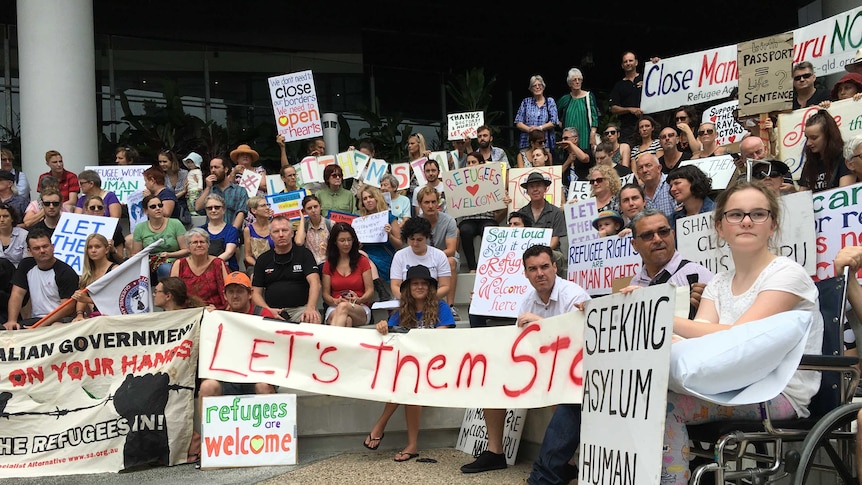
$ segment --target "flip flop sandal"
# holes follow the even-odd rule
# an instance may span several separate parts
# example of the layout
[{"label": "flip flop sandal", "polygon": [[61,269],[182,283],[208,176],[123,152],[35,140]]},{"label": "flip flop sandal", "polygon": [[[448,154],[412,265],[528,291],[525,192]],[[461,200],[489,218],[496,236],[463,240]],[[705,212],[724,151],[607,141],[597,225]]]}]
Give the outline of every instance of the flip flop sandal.
[{"label": "flip flop sandal", "polygon": [[[367,437],[363,442],[363,446],[370,450],[377,450],[379,447],[386,433],[383,433],[380,437],[376,438],[372,437],[370,433]],[[377,440],[377,445],[372,447],[369,443]]]},{"label": "flip flop sandal", "polygon": [[406,456],[407,458],[402,459],[398,459],[397,457],[393,460],[396,462],[405,462],[413,459],[419,456],[419,453],[414,453],[400,452],[395,455],[398,456]]}]

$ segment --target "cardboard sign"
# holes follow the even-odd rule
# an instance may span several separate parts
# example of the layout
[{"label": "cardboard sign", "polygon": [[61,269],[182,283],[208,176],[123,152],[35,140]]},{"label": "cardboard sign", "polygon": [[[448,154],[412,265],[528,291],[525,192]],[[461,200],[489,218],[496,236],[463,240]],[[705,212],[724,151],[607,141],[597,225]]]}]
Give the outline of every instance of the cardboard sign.
[{"label": "cardboard sign", "polygon": [[611,293],[614,280],[633,276],[640,270],[642,262],[640,255],[633,247],[631,235],[620,237],[615,235],[602,238],[571,244],[569,248],[568,263],[568,279],[576,283],[586,290],[590,295],[605,295]]},{"label": "cardboard sign", "polygon": [[127,204],[129,196],[134,193],[145,189],[143,172],[151,166],[148,165],[130,165],[126,166],[85,166],[85,170],[92,170],[98,173],[101,179],[101,188],[106,191],[113,191],[122,204]]},{"label": "cardboard sign", "polygon": [[320,111],[318,106],[312,70],[303,71],[267,78],[270,91],[277,129],[277,133],[284,136],[286,142],[314,137],[323,135]]},{"label": "cardboard sign", "polygon": [[[805,122],[822,108],[811,106],[787,113],[779,114],[777,128],[778,141],[777,146],[778,158],[786,163],[790,169],[794,178],[798,180],[801,174],[803,164],[802,155],[804,145],[807,139],[804,133]],[[847,99],[839,101],[832,102],[828,110],[835,120],[844,141],[862,135],[862,115],[860,111],[862,104],[852,99]]]},{"label": "cardboard sign", "polygon": [[598,215],[597,203],[595,197],[590,197],[583,201],[566,203],[562,208],[566,220],[567,234],[570,247],[585,241],[595,239],[599,237],[598,231],[594,227],[592,223]]},{"label": "cardboard sign", "polygon": [[283,191],[285,188],[284,182],[281,178],[280,174],[266,175],[265,181],[266,189],[267,194],[275,194]]},{"label": "cardboard sign", "polygon": [[551,185],[548,187],[545,198],[550,203],[559,207],[563,204],[562,183],[562,166],[544,166],[546,167],[512,168],[509,171],[508,187],[509,197],[513,200],[509,207],[510,211],[515,211],[528,204],[530,200],[525,188],[521,188],[520,184],[526,181],[531,172],[541,172],[546,179],[551,181]]},{"label": "cardboard sign", "polygon": [[517,318],[519,307],[524,295],[528,292],[531,286],[524,273],[522,259],[525,249],[535,245],[550,245],[552,229],[526,228],[486,227],[483,233],[469,313],[477,315],[490,315]]},{"label": "cardboard sign", "polygon": [[362,217],[356,217],[350,221],[360,243],[382,243],[388,241],[388,235],[385,230],[385,225],[389,223],[389,210],[372,214]]},{"label": "cardboard sign", "polygon": [[246,190],[249,198],[257,195],[263,175],[251,170],[245,169],[240,176],[237,183]]},{"label": "cardboard sign", "polygon": [[415,329],[405,334],[391,333],[385,336],[373,330],[301,323],[293,325],[241,313],[214,311],[205,313],[201,337],[200,377],[239,382],[266,382],[287,388],[351,398],[408,404],[469,408],[534,408],[560,403],[579,403],[581,399],[581,369],[584,312],[574,311],[521,327],[511,326],[483,328]]},{"label": "cardboard sign", "polygon": [[749,132],[740,124],[734,116],[734,111],[738,106],[738,100],[733,100],[707,107],[703,112],[701,122],[708,122],[713,123],[716,129],[716,146],[728,145],[740,142]]},{"label": "cardboard sign", "polygon": [[697,167],[709,177],[711,178],[711,188],[714,190],[722,190],[726,188],[730,182],[735,176],[736,167],[732,156],[728,155],[718,155],[720,156],[709,157],[691,160],[686,160],[679,163],[679,166],[693,165]]},{"label": "cardboard sign", "polygon": [[347,150],[349,151],[338,153],[336,156],[336,163],[341,167],[343,174],[343,179],[353,179],[358,178],[359,174],[356,163],[356,153],[361,153],[354,150]]},{"label": "cardboard sign", "polygon": [[[460,451],[476,456],[487,450],[488,440],[483,408],[470,408],[465,411],[455,448]],[[507,409],[506,413],[503,440],[503,453],[509,466],[514,466],[527,413],[527,409]]]},{"label": "cardboard sign", "polygon": [[201,468],[293,465],[297,464],[296,394],[279,394],[203,397],[201,424]]},{"label": "cardboard sign", "polygon": [[749,116],[776,111],[791,109],[794,91],[791,72],[794,61],[793,59],[794,49],[792,33],[784,33],[737,44],[737,53],[739,100],[739,116]]},{"label": "cardboard sign", "polygon": [[437,161],[439,168],[441,177],[443,173],[450,171],[449,160],[450,152],[444,151],[433,151],[429,154],[428,159]]},{"label": "cardboard sign", "polygon": [[445,189],[447,204],[447,213],[453,217],[472,215],[505,208],[506,204],[503,200],[506,194],[505,180],[499,163],[492,162],[454,170],[443,174],[442,181]]},{"label": "cardboard sign", "polygon": [[[781,216],[778,233],[774,237],[774,246],[778,255],[786,256],[803,266],[808,274],[814,275],[817,270],[819,258],[817,252],[822,243],[818,236],[815,247],[815,216],[812,192],[806,191],[781,196]],[[676,227],[677,247],[683,258],[699,263],[714,273],[730,270],[734,267],[729,247],[723,239],[719,239],[715,230],[711,212],[678,219]]]},{"label": "cardboard sign", "polygon": [[474,112],[453,113],[447,115],[447,124],[448,140],[461,140],[466,136],[470,138],[476,138],[478,127],[484,125],[484,111],[476,111]]},{"label": "cardboard sign", "polygon": [[591,197],[591,189],[590,182],[585,180],[582,181],[578,180],[572,180],[570,183],[567,199],[567,203],[579,202],[584,201]]},{"label": "cardboard sign", "polygon": [[335,164],[336,160],[335,156],[329,155],[317,157],[313,156],[304,157],[296,167],[298,176],[305,183],[327,183],[324,179],[324,171],[325,167],[331,164]]},{"label": "cardboard sign", "polygon": [[617,294],[585,302],[586,327],[584,336],[583,395],[580,451],[578,460],[581,477],[608,477],[600,483],[614,483],[610,477],[619,477],[619,483],[659,484],[661,479],[668,382],[674,317],[678,298],[674,289],[669,283],[640,289],[628,295]]},{"label": "cardboard sign", "polygon": [[[185,463],[193,426],[195,379],[198,358],[199,324],[203,310],[199,309],[117,316],[99,316],[71,324],[29,331],[1,332],[0,339],[0,393],[3,397],[3,424],[0,433],[0,480],[10,478],[104,473],[150,465],[161,460],[168,466]],[[56,482],[72,482],[81,480],[66,478]]]},{"label": "cardboard sign", "polygon": [[119,220],[113,217],[97,216],[65,212],[62,212],[51,239],[54,246],[54,254],[56,258],[68,264],[80,275],[82,273],[86,248],[86,239],[90,234],[97,233],[105,236],[108,241],[112,241]]},{"label": "cardboard sign", "polygon": [[279,215],[285,216],[291,220],[297,220],[303,217],[302,210],[302,201],[307,195],[305,188],[299,190],[283,193],[276,193],[272,195],[266,195],[265,198],[270,207],[274,216]]}]

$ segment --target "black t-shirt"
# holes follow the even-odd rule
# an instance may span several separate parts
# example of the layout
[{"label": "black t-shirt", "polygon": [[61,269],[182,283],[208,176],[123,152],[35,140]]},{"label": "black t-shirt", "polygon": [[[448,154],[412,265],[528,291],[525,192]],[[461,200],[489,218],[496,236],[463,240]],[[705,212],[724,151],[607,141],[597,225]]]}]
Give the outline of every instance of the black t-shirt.
[{"label": "black t-shirt", "polygon": [[305,246],[298,246],[294,244],[290,252],[283,254],[276,254],[274,249],[267,251],[258,257],[254,266],[253,286],[264,288],[264,299],[268,306],[279,308],[304,306],[308,301],[309,287],[307,276],[316,272],[316,261],[312,253]]},{"label": "black t-shirt", "polygon": [[[615,83],[610,93],[608,100],[608,106],[635,107],[640,107],[641,101],[641,88],[637,85],[643,82],[643,75],[639,74],[633,81],[622,79]],[[626,141],[636,132],[638,118],[634,114],[626,113],[618,116],[620,123],[620,135],[619,140]]]},{"label": "black t-shirt", "polygon": [[668,167],[666,164],[665,156],[659,157],[659,163],[662,169],[662,173],[667,174],[675,168],[679,167],[681,162],[691,159],[691,154],[688,152],[682,152],[682,156],[673,168]]},{"label": "black t-shirt", "polygon": [[[46,315],[58,305],[60,301],[71,297],[79,286],[79,277],[72,267],[57,259],[51,268],[43,270],[38,267],[33,257],[29,257],[22,260],[12,278],[12,284],[28,291],[30,296],[34,317],[42,317]],[[30,281],[40,286],[31,290]]]},{"label": "black t-shirt", "polygon": [[56,227],[50,227],[45,223],[44,219],[34,224],[27,230],[32,231],[35,229],[41,229],[48,233],[49,237],[52,237]]}]

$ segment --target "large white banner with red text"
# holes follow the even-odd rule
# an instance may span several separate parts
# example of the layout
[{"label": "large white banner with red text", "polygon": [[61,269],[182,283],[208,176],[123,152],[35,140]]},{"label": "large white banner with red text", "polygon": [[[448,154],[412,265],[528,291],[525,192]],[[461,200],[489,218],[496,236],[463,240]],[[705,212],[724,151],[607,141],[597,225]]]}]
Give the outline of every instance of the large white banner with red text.
[{"label": "large white banner with red text", "polygon": [[169,312],[92,318],[78,323],[0,333],[0,477],[23,477],[112,472],[148,464],[170,465],[184,463],[191,436],[194,411],[195,372],[198,355],[197,341],[202,309]]}]

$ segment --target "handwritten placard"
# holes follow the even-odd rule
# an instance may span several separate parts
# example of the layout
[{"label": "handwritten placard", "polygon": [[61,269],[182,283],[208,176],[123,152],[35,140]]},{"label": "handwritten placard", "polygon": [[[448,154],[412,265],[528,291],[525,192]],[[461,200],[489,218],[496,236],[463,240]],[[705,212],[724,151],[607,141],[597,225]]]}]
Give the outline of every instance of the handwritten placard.
[{"label": "handwritten placard", "polygon": [[513,202],[509,207],[511,211],[518,210],[529,203],[530,199],[525,188],[521,187],[521,183],[526,181],[530,173],[534,172],[538,172],[542,174],[544,178],[551,181],[551,183],[546,192],[545,198],[550,203],[559,207],[563,204],[562,181],[562,166],[546,166],[544,167],[518,168],[511,168],[509,171],[508,187],[509,195]]},{"label": "handwritten placard", "polygon": [[[676,292],[670,284],[663,284],[640,289],[628,295],[616,294],[586,302],[585,309],[586,328],[584,334],[583,395],[580,451],[578,460],[581,477],[617,477],[621,483],[659,484],[661,477],[669,368],[676,299]],[[611,483],[616,480],[609,479],[595,483]]]},{"label": "handwritten placard", "polygon": [[389,224],[389,211],[383,211],[366,216],[356,217],[350,222],[355,232],[360,243],[382,243],[388,241],[388,235],[385,230],[385,225]]},{"label": "handwritten placard", "polygon": [[[788,113],[779,114],[777,127],[778,137],[777,149],[778,153],[778,158],[785,162],[791,170],[794,178],[798,180],[801,173],[803,162],[801,157],[806,138],[804,131],[806,121],[822,108],[816,106],[799,109]],[[856,136],[862,135],[862,113],[860,113],[860,102],[852,99],[846,99],[839,101],[832,102],[827,111],[831,115],[837,124],[843,140],[847,141]]]},{"label": "handwritten placard", "polygon": [[443,174],[442,181],[445,187],[446,197],[448,206],[447,213],[454,217],[472,215],[494,210],[505,208],[505,180],[499,163],[492,162],[458,169]]},{"label": "handwritten placard", "polygon": [[594,239],[570,245],[568,258],[568,279],[578,284],[592,295],[603,295],[611,293],[614,280],[633,276],[639,271],[642,262],[639,253],[633,248],[631,235],[620,237],[615,235],[602,238]]},{"label": "handwritten placard", "polygon": [[486,227],[483,233],[476,276],[474,280],[473,295],[470,306],[470,313],[477,315],[492,315],[504,317],[517,317],[518,308],[524,296],[531,287],[523,271],[522,257],[525,249],[538,244],[550,245],[552,229],[525,228]]},{"label": "handwritten placard", "polygon": [[118,220],[118,218],[62,212],[52,237],[55,257],[71,266],[79,275],[82,273],[86,248],[86,239],[90,234],[97,233],[105,236],[108,241],[112,241]]},{"label": "handwritten placard", "polygon": [[680,166],[692,165],[697,167],[709,177],[711,178],[711,186],[712,190],[722,190],[726,188],[735,175],[735,171],[736,167],[733,158],[729,155],[721,155],[719,156],[709,157],[691,160],[687,160],[680,162]]},{"label": "handwritten placard", "polygon": [[475,111],[473,112],[452,113],[447,115],[448,140],[459,140],[465,137],[473,138],[477,138],[477,131],[478,127],[484,125],[484,111]]},{"label": "handwritten placard", "polygon": [[[362,182],[375,187],[380,188],[382,178],[387,172],[388,165],[386,160],[370,158],[367,162],[361,178]],[[401,172],[395,176],[399,181],[399,190],[403,177],[406,181],[408,187],[409,185],[409,163],[400,164]],[[395,170],[396,165],[393,165],[393,175]]]},{"label": "handwritten placard", "polygon": [[[820,234],[815,235],[815,205],[810,190],[781,196],[781,215],[778,233],[773,236],[772,246],[776,254],[788,257],[803,266],[809,274],[814,275],[819,261],[818,249],[821,245]],[[733,260],[725,240],[718,238],[715,228],[712,213],[705,213],[679,219],[676,226],[677,248],[684,258],[702,265],[714,273],[726,271],[733,268]]]},{"label": "handwritten placard", "polygon": [[354,150],[350,150],[336,154],[336,163],[341,167],[343,174],[343,179],[351,179],[358,178],[359,174],[356,163],[356,153],[361,153]]},{"label": "handwritten placard", "polygon": [[737,53],[739,100],[739,116],[748,116],[790,109],[792,105],[794,91],[791,71],[794,60],[793,33],[783,33],[737,44]]},{"label": "handwritten placard", "polygon": [[567,200],[568,203],[579,202],[584,201],[591,197],[591,191],[590,182],[585,180],[573,180],[570,182]]},{"label": "handwritten placard", "polygon": [[201,468],[288,465],[297,465],[297,447],[296,394],[277,393],[265,395],[211,396],[203,398],[201,421]]},{"label": "handwritten placard", "polygon": [[567,235],[570,246],[586,241],[598,238],[599,234],[592,224],[598,214],[597,203],[595,197],[590,197],[582,201],[566,203],[562,208],[565,217],[567,230]]},{"label": "handwritten placard", "polygon": [[283,135],[286,141],[292,141],[321,136],[323,131],[312,72],[311,70],[302,71],[268,78],[268,81],[278,134]]},{"label": "handwritten placard", "polygon": [[[444,173],[449,171],[449,160],[450,152],[444,151],[432,151],[429,155],[427,159],[437,161],[441,175]],[[457,156],[455,160],[457,161]]]},{"label": "handwritten placard", "polygon": [[246,169],[241,173],[237,183],[246,190],[248,197],[256,196],[260,186],[263,175],[251,170]]},{"label": "handwritten placard", "polygon": [[749,133],[737,120],[734,113],[738,106],[738,100],[733,100],[707,107],[703,112],[701,122],[708,122],[713,123],[716,129],[716,146],[727,145],[740,142],[745,135]]},{"label": "handwritten placard", "polygon": [[410,163],[400,163],[398,164],[391,164],[391,173],[395,176],[398,181],[398,190],[406,190],[410,185]]},{"label": "handwritten placard", "polygon": [[[862,182],[853,185],[822,191],[813,195],[813,213],[815,220],[814,226],[816,230],[816,272],[813,277],[816,281],[836,276],[834,264],[834,259],[840,249],[846,246],[853,246],[862,245],[862,193]],[[862,270],[856,276],[862,278]],[[794,217],[799,216],[797,212]]]},{"label": "handwritten placard", "polygon": [[301,189],[283,193],[277,193],[270,195],[266,195],[265,198],[270,207],[274,215],[281,215],[293,220],[298,220],[303,216],[302,211],[302,201],[306,195],[306,190]]},{"label": "handwritten placard", "polygon": [[352,221],[358,217],[356,214],[347,213],[338,211],[330,210],[327,217],[333,224],[341,222],[342,223],[351,224],[352,226]]},{"label": "handwritten placard", "polygon": [[[488,449],[488,437],[483,408],[467,408],[465,412],[455,448],[460,451],[476,456]],[[504,420],[503,453],[509,466],[514,466],[527,413],[527,409],[507,409]]]},{"label": "handwritten placard", "polygon": [[423,186],[427,184],[427,179],[424,173],[424,165],[429,160],[425,157],[419,157],[421,158],[409,162],[413,175],[416,179],[417,183],[419,187]]},{"label": "handwritten placard", "polygon": [[122,204],[127,204],[129,196],[135,192],[145,190],[143,172],[151,166],[147,165],[129,165],[127,166],[85,166],[85,170],[93,170],[99,174],[101,181],[101,188],[106,191],[113,191]]}]

